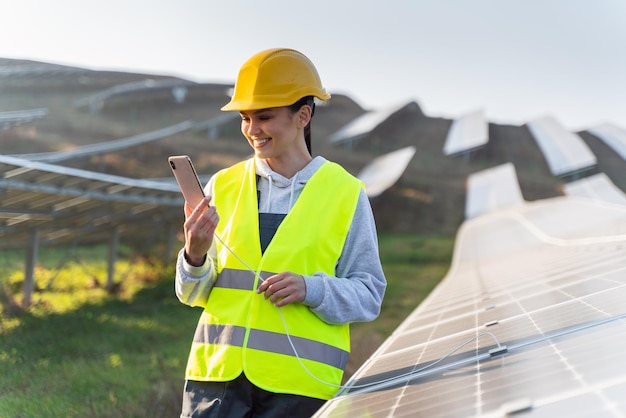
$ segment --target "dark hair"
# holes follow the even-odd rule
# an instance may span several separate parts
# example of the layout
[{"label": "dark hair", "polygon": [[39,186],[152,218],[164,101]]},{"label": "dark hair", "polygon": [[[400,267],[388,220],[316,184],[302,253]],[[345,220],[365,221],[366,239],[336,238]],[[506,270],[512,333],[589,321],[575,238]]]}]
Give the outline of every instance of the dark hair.
[{"label": "dark hair", "polygon": [[[296,113],[303,105],[309,105],[311,108],[311,118],[313,117],[315,110],[315,104],[313,96],[305,96],[292,105],[288,106],[291,112]],[[309,121],[304,130],[305,141],[309,154],[313,155],[312,154],[311,139],[311,121]]]}]

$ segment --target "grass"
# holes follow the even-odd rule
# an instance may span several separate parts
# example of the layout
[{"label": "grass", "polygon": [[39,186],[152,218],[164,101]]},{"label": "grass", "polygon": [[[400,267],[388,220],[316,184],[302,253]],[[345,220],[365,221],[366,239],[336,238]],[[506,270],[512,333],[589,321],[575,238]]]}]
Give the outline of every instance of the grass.
[{"label": "grass", "polygon": [[[138,256],[129,251],[121,256],[116,271],[120,286],[117,294],[110,294],[103,289],[106,273],[106,247],[85,247],[72,250],[69,258],[67,249],[46,249],[41,251],[32,306],[25,310],[20,309],[22,273],[22,252],[3,251],[0,255],[0,282],[2,289],[0,320],[0,417],[7,418],[48,416],[53,417],[170,417],[179,415],[185,364],[190,343],[200,311],[180,304],[173,292],[174,265],[148,256]],[[381,236],[381,257],[389,283],[380,318],[371,323],[353,325],[353,349],[347,375],[353,372],[422,300],[445,274],[450,263],[453,240],[449,238],[410,236]]]}]

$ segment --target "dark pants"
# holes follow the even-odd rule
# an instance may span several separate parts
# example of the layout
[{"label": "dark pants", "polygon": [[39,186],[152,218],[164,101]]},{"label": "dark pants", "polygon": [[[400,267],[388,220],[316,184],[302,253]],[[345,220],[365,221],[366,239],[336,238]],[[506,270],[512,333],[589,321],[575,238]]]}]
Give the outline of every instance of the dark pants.
[{"label": "dark pants", "polygon": [[252,384],[242,373],[238,378],[229,382],[208,382],[186,381],[183,398],[181,418],[280,418],[287,417],[291,418],[310,417],[324,404],[325,400],[289,394],[281,394],[265,391]]}]

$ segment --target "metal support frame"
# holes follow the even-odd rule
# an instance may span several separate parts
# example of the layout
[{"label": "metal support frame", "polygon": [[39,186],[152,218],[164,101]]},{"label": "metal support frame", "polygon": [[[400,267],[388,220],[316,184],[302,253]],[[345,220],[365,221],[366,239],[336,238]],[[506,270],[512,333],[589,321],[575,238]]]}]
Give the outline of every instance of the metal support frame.
[{"label": "metal support frame", "polygon": [[114,278],[115,280],[115,266],[117,259],[120,237],[120,231],[119,227],[114,227],[112,233],[109,248],[108,263],[106,288],[111,291],[115,285]]},{"label": "metal support frame", "polygon": [[39,229],[32,230],[30,246],[27,250],[25,268],[25,274],[23,288],[22,307],[27,308],[32,303],[32,295],[35,288],[34,273],[38,258],[39,248]]}]

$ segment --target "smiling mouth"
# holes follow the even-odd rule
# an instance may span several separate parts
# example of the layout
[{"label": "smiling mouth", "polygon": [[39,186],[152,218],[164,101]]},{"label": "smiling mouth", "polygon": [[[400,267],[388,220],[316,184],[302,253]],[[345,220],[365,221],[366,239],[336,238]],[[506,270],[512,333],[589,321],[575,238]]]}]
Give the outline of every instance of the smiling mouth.
[{"label": "smiling mouth", "polygon": [[264,145],[270,141],[270,139],[262,139],[260,140],[253,140],[253,146],[256,148],[260,148],[264,146]]}]

